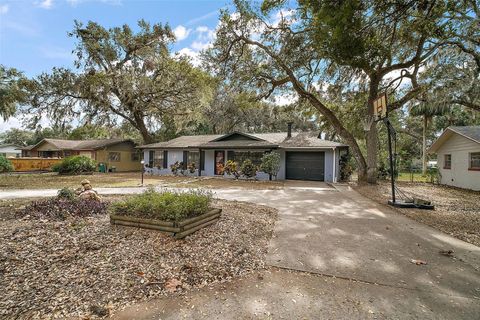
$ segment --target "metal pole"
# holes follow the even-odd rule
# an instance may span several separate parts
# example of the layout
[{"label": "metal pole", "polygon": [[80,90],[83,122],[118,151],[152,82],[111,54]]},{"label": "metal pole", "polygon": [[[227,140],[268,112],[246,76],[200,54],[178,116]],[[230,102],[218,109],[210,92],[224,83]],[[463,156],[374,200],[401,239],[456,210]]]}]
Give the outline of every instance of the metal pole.
[{"label": "metal pole", "polygon": [[387,127],[388,142],[389,156],[390,167],[391,181],[392,201],[392,203],[394,206],[396,202],[395,193],[395,179],[394,164],[392,146],[392,136],[391,125],[387,117],[386,119],[385,117],[384,122]]}]

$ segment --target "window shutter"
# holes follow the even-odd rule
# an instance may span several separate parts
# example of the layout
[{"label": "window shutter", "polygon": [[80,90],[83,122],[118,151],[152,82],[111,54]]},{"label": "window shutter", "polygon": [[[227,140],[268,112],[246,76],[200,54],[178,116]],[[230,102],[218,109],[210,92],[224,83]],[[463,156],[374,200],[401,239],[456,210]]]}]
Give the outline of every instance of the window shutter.
[{"label": "window shutter", "polygon": [[235,160],[235,151],[227,151],[227,160]]},{"label": "window shutter", "polygon": [[149,151],[149,167],[152,168],[153,168],[154,164],[154,161],[155,151]]},{"label": "window shutter", "polygon": [[204,172],[205,168],[205,151],[201,151],[200,156],[200,170],[203,170]]},{"label": "window shutter", "polygon": [[188,151],[183,151],[183,169],[185,170],[187,169],[188,155]]},{"label": "window shutter", "polygon": [[165,150],[163,152],[163,165],[162,163],[163,168],[166,168],[164,169],[168,168],[168,152],[169,151]]}]

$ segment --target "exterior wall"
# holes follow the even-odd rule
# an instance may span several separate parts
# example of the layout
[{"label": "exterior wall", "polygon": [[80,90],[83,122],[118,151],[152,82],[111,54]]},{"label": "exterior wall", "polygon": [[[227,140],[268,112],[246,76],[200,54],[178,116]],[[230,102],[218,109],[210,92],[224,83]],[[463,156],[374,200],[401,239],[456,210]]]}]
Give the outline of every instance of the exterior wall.
[{"label": "exterior wall", "polygon": [[5,145],[7,146],[4,146],[0,147],[0,155],[2,155],[8,158],[11,157],[20,157],[21,155],[21,150],[16,150],[15,148],[17,147],[13,146]]},{"label": "exterior wall", "polygon": [[[441,175],[441,183],[452,186],[475,190],[480,190],[480,171],[469,170],[469,153],[474,152],[480,152],[480,144],[477,143],[458,134],[454,134],[438,149],[437,154],[438,167]],[[451,154],[451,169],[444,169],[444,156],[447,154]]]},{"label": "exterior wall", "polygon": [[[123,142],[125,143],[120,143],[95,151],[94,157],[98,164],[102,163],[106,164],[107,172],[110,168],[115,167],[117,172],[136,171],[140,171],[142,167],[140,160],[136,161],[132,161],[132,153],[136,152],[133,143]],[[120,161],[116,162],[109,161],[109,157],[108,156],[110,152],[120,152]]]},{"label": "exterior wall", "polygon": [[[338,181],[339,171],[339,150],[335,149],[335,177],[333,171],[333,164],[334,158],[332,149],[325,149],[321,150],[316,150],[311,152],[316,152],[320,151],[325,152],[325,182],[334,182],[334,176]],[[158,175],[171,175],[170,166],[177,161],[183,161],[183,150],[174,150],[170,149],[168,152],[168,168],[164,169],[152,168],[145,168],[147,173]],[[205,150],[205,169],[202,173],[202,176],[214,176],[214,150]],[[286,167],[285,163],[286,153],[289,150],[279,149],[274,151],[279,153],[281,158],[281,163],[279,172],[277,176],[277,180],[284,180],[286,175]],[[259,180],[268,180],[269,178],[268,174],[259,171],[256,178]],[[151,149],[143,149],[145,164],[148,164],[149,160],[149,152],[155,150]],[[228,161],[228,151],[233,149],[224,149],[226,150],[218,149],[225,152],[225,161]],[[188,173],[188,175],[198,175],[198,170],[193,174]],[[234,177],[225,175],[224,178],[232,178]],[[299,151],[301,150],[293,149],[290,151]],[[261,152],[266,150],[257,150]],[[241,150],[233,150],[237,152]]]}]

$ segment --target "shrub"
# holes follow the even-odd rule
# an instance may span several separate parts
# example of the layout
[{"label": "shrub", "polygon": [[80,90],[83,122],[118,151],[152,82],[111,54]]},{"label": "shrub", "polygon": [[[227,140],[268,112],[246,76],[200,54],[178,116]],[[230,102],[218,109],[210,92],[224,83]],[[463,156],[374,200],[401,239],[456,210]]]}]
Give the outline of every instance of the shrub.
[{"label": "shrub", "polygon": [[194,162],[192,163],[190,163],[187,167],[187,168],[191,174],[195,173],[196,169],[196,166]]},{"label": "shrub", "polygon": [[14,169],[14,168],[10,160],[9,160],[5,157],[2,155],[0,155],[0,173],[9,172],[13,171]]},{"label": "shrub", "polygon": [[344,153],[340,158],[339,162],[340,170],[340,180],[343,181],[349,181],[354,169],[354,161],[350,153]]},{"label": "shrub", "polygon": [[179,175],[178,174],[179,169],[183,174],[183,169],[182,171],[183,166],[183,162],[178,162],[177,160],[174,164],[170,165],[171,172],[175,175]]},{"label": "shrub", "polygon": [[69,217],[84,217],[96,215],[103,215],[107,213],[107,203],[92,200],[82,199],[66,200],[68,199],[56,197],[44,200],[34,201],[28,205],[24,209],[19,212],[22,217],[28,215],[34,218],[54,220],[64,220]]},{"label": "shrub", "polygon": [[71,189],[67,187],[65,187],[61,189],[57,192],[57,198],[69,200],[74,200],[75,198],[75,192]]},{"label": "shrub", "polygon": [[240,176],[240,172],[238,172],[238,165],[235,161],[231,160],[228,160],[225,165],[224,168],[224,172],[228,175],[233,175],[237,180]]},{"label": "shrub", "polygon": [[256,176],[257,170],[256,166],[254,165],[250,159],[246,159],[242,164],[241,171],[242,175],[243,175],[248,178],[251,178]]},{"label": "shrub", "polygon": [[209,210],[212,197],[212,192],[191,190],[187,192],[173,192],[169,191],[157,192],[152,189],[150,189],[141,194],[133,196],[123,201],[112,204],[111,211],[113,214],[155,219],[167,221],[179,221],[206,213]]},{"label": "shrub", "polygon": [[263,155],[262,160],[261,158],[262,164],[261,162],[260,170],[268,174],[271,181],[272,176],[276,178],[277,175],[280,169],[281,161],[280,154],[276,152],[271,152]]},{"label": "shrub", "polygon": [[74,175],[94,172],[96,169],[96,162],[92,159],[88,157],[84,156],[72,156],[64,159],[59,163],[53,166],[52,169],[54,172],[58,172],[60,174],[74,174]]}]

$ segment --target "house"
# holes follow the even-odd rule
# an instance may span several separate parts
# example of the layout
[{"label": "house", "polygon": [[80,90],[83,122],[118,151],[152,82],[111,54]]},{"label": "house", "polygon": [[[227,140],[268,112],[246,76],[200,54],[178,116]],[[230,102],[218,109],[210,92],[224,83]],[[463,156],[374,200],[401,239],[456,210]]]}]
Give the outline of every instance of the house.
[{"label": "house", "polygon": [[441,176],[441,183],[457,187],[475,190],[480,190],[480,126],[455,126],[448,127],[432,145],[429,150],[429,153],[437,153],[438,168]]},{"label": "house", "polygon": [[79,155],[86,156],[95,160],[99,165],[103,164],[107,171],[130,171],[141,170],[141,153],[135,148],[135,144],[132,140],[114,139],[80,140],[44,139],[35,145],[22,148],[22,157],[47,158],[62,158],[75,155]]},{"label": "house", "polygon": [[[238,132],[220,135],[207,135],[183,136],[167,141],[140,146],[144,153],[146,172],[162,175],[171,174],[170,166],[177,162],[182,162],[185,170],[190,164],[195,163],[195,170],[191,173],[186,170],[188,174],[202,176],[224,176],[223,168],[227,160],[233,160],[240,165],[246,159],[250,159],[256,166],[260,165],[263,154],[267,152],[276,151],[281,155],[281,165],[277,179],[315,180],[320,181],[337,182],[339,175],[339,159],[342,152],[347,152],[348,148],[346,145],[336,142],[319,139],[318,133],[310,132],[294,133],[289,126],[289,132],[254,134],[249,134]],[[267,174],[260,172],[256,174],[258,179],[265,180],[269,178]]]},{"label": "house", "polygon": [[13,144],[2,144],[4,145],[0,145],[0,155],[1,155],[7,158],[11,157],[15,157],[16,158],[21,156],[21,152],[19,149],[19,147]]}]

